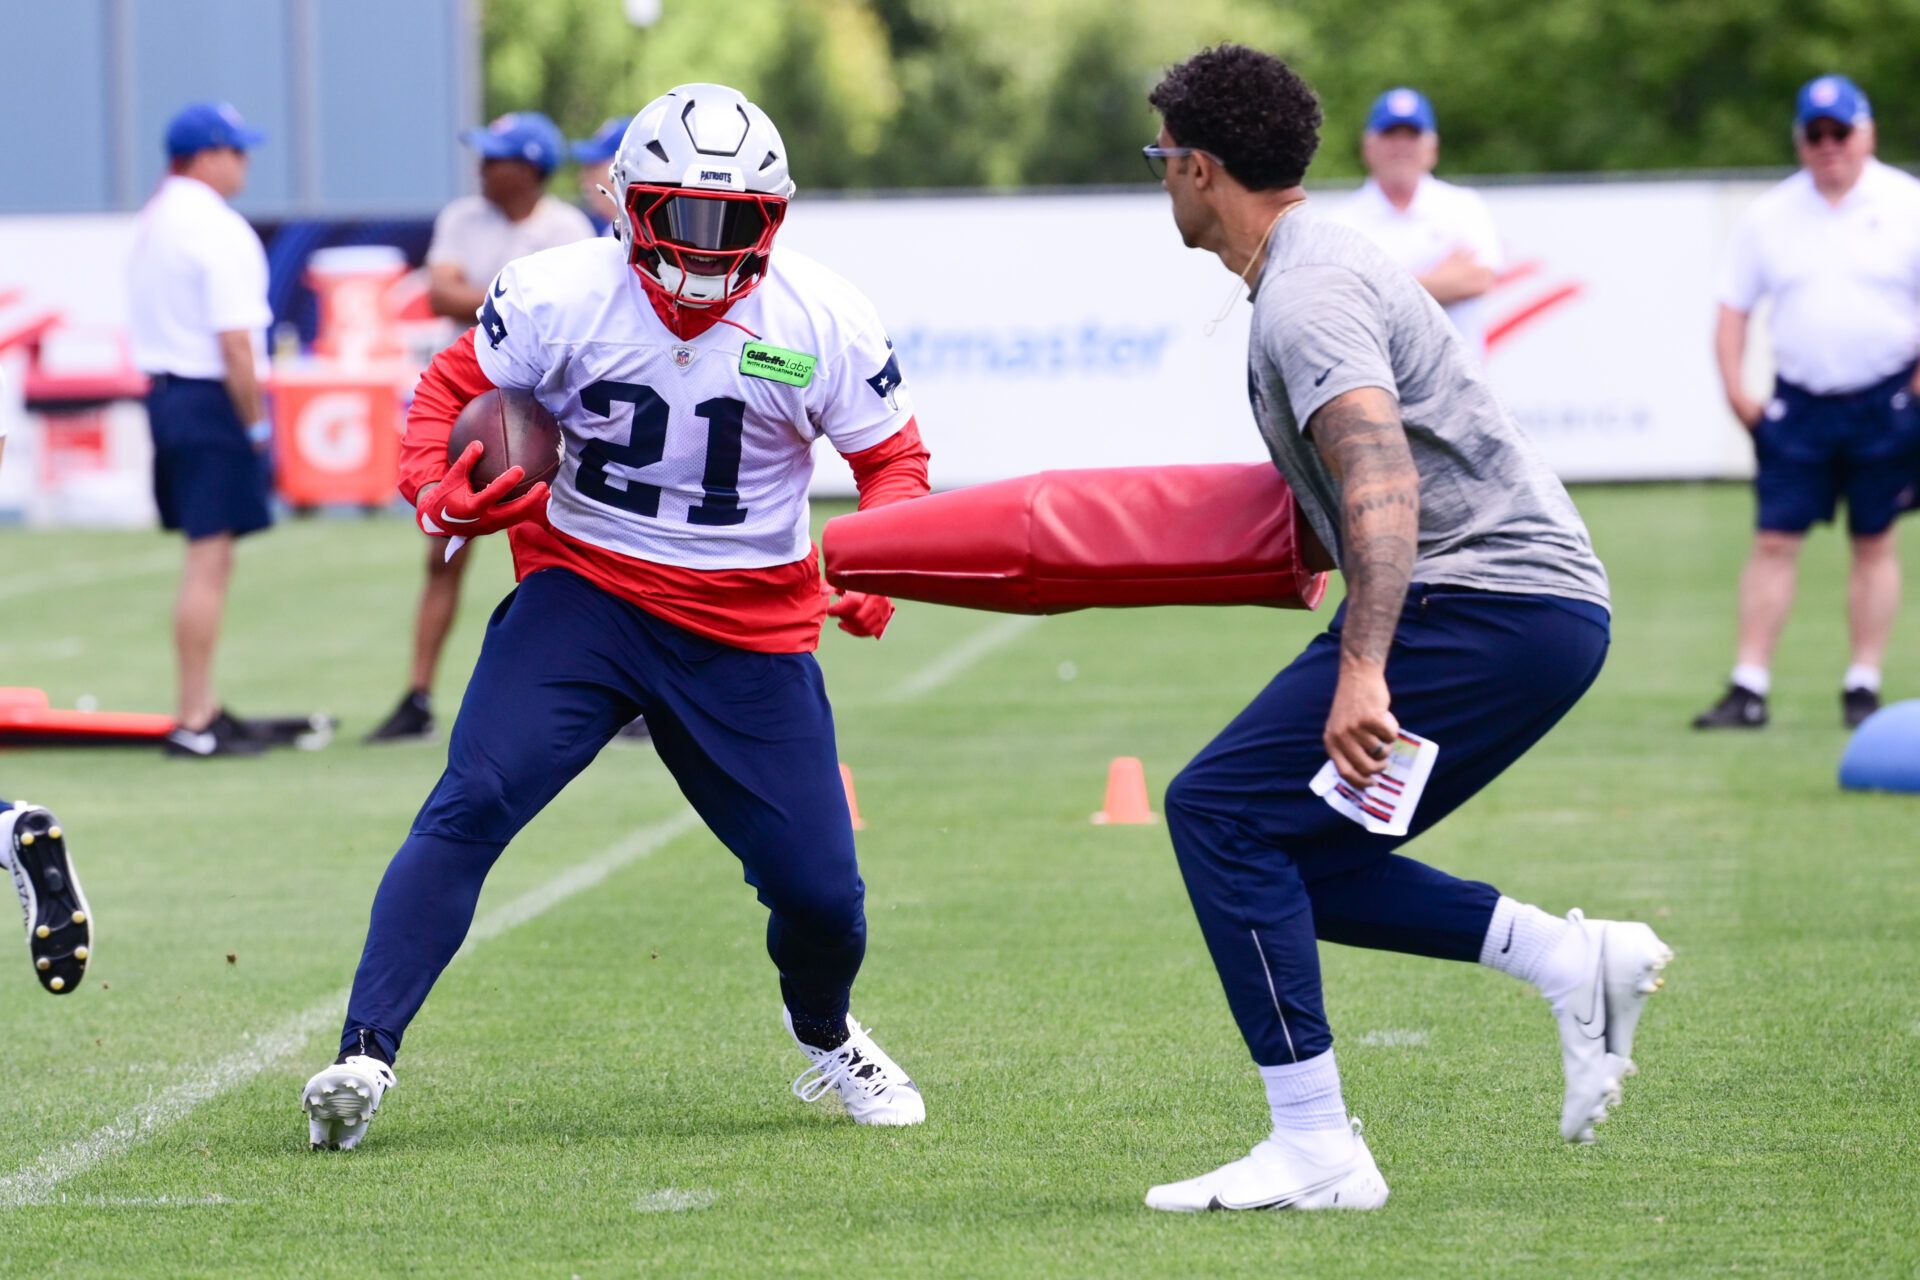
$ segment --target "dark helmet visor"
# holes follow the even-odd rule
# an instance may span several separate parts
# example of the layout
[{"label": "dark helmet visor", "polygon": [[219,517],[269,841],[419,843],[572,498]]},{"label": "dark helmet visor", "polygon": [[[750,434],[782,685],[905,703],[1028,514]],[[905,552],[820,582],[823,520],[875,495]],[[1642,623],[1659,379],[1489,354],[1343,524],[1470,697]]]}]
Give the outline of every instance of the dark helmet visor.
[{"label": "dark helmet visor", "polygon": [[761,202],[749,199],[733,199],[683,195],[668,197],[657,202],[646,213],[647,225],[659,241],[697,250],[726,251],[750,249],[758,243],[769,226],[769,217]]}]

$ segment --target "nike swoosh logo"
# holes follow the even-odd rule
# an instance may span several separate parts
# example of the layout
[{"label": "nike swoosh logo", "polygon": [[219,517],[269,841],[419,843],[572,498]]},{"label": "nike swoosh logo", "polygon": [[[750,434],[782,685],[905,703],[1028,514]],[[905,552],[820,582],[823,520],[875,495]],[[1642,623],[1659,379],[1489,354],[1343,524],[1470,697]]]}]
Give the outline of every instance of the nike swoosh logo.
[{"label": "nike swoosh logo", "polygon": [[1515,923],[1514,921],[1510,920],[1508,933],[1506,937],[1505,943],[1500,950],[1501,955],[1509,953],[1512,945]]},{"label": "nike swoosh logo", "polygon": [[211,755],[216,746],[216,740],[213,734],[205,732],[194,732],[181,730],[172,735],[174,741],[196,754],[203,755]]},{"label": "nike swoosh logo", "polygon": [[1329,366],[1324,372],[1315,379],[1313,385],[1317,387],[1321,386],[1335,369],[1345,361],[1336,361],[1333,366]]},{"label": "nike swoosh logo", "polygon": [[[1590,996],[1589,1015],[1583,1019],[1577,1016],[1573,1019],[1590,1039],[1602,1039],[1606,1033],[1605,1004],[1603,990],[1605,975],[1604,941],[1599,959],[1596,965],[1593,986]],[[1599,1031],[1590,1031],[1585,1029],[1592,1027],[1597,1021],[1599,1025]]]},{"label": "nike swoosh logo", "polygon": [[491,294],[496,298],[503,297],[506,291],[503,285],[500,281],[496,280]]},{"label": "nike swoosh logo", "polygon": [[480,518],[459,518],[443,512],[439,518],[449,524],[465,524],[478,523]]}]

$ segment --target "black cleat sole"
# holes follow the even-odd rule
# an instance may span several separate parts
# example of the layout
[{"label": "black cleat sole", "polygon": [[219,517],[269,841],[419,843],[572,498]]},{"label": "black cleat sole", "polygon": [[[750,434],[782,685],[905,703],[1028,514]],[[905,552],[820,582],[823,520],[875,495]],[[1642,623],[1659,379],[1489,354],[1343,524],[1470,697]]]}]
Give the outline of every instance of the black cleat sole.
[{"label": "black cleat sole", "polygon": [[55,995],[74,992],[83,978],[92,953],[92,916],[69,859],[63,831],[48,810],[34,808],[18,817],[12,835],[15,875],[25,877],[33,889],[34,917],[26,921],[27,942],[36,974],[44,988]]}]

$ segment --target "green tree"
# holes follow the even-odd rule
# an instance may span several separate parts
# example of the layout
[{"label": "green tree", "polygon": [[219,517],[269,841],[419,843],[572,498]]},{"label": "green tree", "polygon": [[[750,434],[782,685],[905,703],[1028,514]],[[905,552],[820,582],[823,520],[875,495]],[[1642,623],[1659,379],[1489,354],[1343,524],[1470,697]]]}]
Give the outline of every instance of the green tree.
[{"label": "green tree", "polygon": [[804,188],[995,186],[1146,181],[1136,151],[1155,126],[1144,97],[1163,67],[1208,44],[1232,38],[1286,56],[1322,94],[1328,116],[1316,178],[1356,175],[1360,127],[1369,101],[1389,85],[1412,83],[1432,96],[1441,119],[1445,168],[1477,174],[1775,166],[1790,163],[1791,95],[1807,78],[1834,69],[1853,76],[1875,99],[1883,156],[1910,159],[1920,150],[1920,40],[1910,39],[1920,0],[1566,0],[1524,7],[1509,0],[1377,0],[1358,13],[1348,0],[804,0],[665,0],[662,20],[644,31],[627,24],[619,0],[486,0],[484,18],[487,109],[544,108],[576,137],[682,81],[714,80],[735,85],[770,109],[792,148],[796,178]]}]

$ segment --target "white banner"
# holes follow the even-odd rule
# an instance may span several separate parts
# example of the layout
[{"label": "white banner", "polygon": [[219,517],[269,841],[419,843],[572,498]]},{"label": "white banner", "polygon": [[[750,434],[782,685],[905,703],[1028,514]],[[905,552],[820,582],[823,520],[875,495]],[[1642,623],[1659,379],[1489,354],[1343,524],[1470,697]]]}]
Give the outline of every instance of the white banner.
[{"label": "white banner", "polygon": [[[1182,246],[1163,194],[931,198],[799,202],[781,235],[853,280],[873,299],[892,335],[932,453],[936,485],[970,484],[1043,468],[1259,459],[1265,455],[1247,407],[1245,357],[1249,308],[1236,300],[1210,339],[1204,328],[1230,298],[1245,298],[1214,257]],[[1751,472],[1751,448],[1723,404],[1710,353],[1717,270],[1731,219],[1759,185],[1683,182],[1495,187],[1485,191],[1503,237],[1510,267],[1488,301],[1489,375],[1560,474],[1570,480],[1740,477]],[[846,472],[827,454],[816,488],[846,493]]]}]

